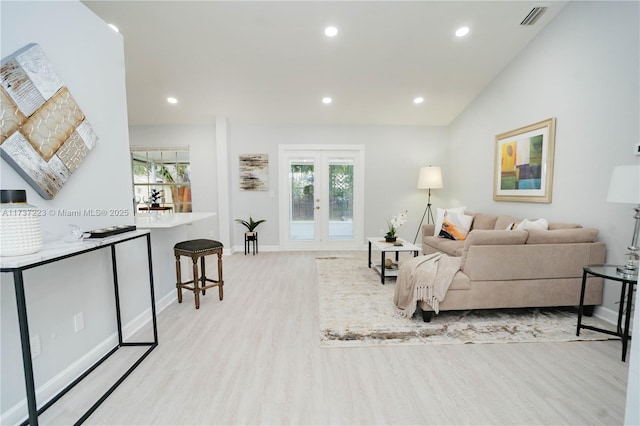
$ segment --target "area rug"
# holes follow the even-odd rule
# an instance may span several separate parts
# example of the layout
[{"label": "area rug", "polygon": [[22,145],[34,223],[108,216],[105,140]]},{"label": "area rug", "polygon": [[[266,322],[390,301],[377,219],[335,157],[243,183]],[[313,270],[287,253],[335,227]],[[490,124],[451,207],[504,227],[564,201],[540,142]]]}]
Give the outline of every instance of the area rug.
[{"label": "area rug", "polygon": [[[367,258],[363,256],[349,257],[318,257],[316,261],[319,290],[319,310],[321,346],[328,347],[396,345],[507,343],[516,342],[560,342],[610,339],[611,336],[589,330],[581,330],[580,336],[576,336],[577,308],[554,308],[479,310],[442,312],[434,317],[430,323],[423,322],[419,309],[412,319],[403,318],[396,314],[393,299],[395,279],[385,279],[385,285],[381,285],[379,273],[367,267]],[[607,328],[606,324],[594,317],[587,317],[585,323]]]}]

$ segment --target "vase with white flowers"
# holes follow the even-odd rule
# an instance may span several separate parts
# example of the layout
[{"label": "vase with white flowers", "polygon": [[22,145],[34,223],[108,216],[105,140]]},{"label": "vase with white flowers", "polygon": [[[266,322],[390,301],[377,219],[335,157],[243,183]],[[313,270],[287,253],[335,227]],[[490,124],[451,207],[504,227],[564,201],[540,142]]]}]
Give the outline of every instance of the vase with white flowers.
[{"label": "vase with white flowers", "polygon": [[385,235],[385,242],[395,242],[397,239],[397,231],[399,227],[406,223],[407,212],[406,210],[403,212],[401,212],[387,221],[388,227],[388,231]]}]

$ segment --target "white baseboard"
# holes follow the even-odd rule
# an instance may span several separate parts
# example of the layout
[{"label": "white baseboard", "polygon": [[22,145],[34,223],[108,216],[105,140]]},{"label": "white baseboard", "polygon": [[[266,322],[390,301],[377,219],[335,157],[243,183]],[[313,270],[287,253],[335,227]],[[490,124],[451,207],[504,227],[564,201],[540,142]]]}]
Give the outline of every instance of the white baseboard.
[{"label": "white baseboard", "polygon": [[[118,340],[117,333],[113,333],[95,347],[41,386],[36,389],[36,399],[40,408],[42,406],[94,364],[110,350],[118,344]],[[13,406],[0,414],[0,425],[11,424],[18,424],[27,419],[28,413],[26,397]],[[151,308],[148,308],[140,314],[123,326],[123,338],[125,341],[132,336],[139,330],[151,322]],[[156,302],[156,315],[161,312],[177,299],[176,293],[172,291]]]},{"label": "white baseboard", "polygon": [[[611,329],[614,330],[617,325],[618,317],[618,312],[602,306],[596,306],[594,310],[594,316],[610,324],[615,328]],[[629,331],[632,335],[633,325],[633,312],[630,321],[630,329]],[[624,326],[624,316],[623,318],[623,328]]]},{"label": "white baseboard", "polygon": [[[259,248],[258,252],[276,252],[280,251],[280,250],[279,246],[266,246],[260,245]],[[237,246],[233,246],[232,252],[235,253],[244,253],[244,246],[235,245]],[[254,252],[250,249],[248,253],[248,254],[252,254]]]},{"label": "white baseboard", "polygon": [[[284,251],[278,245],[266,246],[259,246],[259,252],[277,252]],[[361,246],[353,248],[341,249],[336,250],[355,251],[366,251],[368,247],[366,243]],[[244,246],[235,245],[232,249],[232,253],[244,253]],[[305,248],[300,248],[295,251],[306,251],[311,249]],[[310,250],[313,251],[324,251],[322,250]],[[248,254],[252,254],[251,250]],[[328,250],[335,250],[333,249],[325,249]]]}]

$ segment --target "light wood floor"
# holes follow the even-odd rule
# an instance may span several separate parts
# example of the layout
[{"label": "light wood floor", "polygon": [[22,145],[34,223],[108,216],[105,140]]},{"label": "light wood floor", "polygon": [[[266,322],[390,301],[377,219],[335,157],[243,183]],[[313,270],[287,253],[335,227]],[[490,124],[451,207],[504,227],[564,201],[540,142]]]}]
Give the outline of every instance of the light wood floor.
[{"label": "light wood floor", "polygon": [[[219,302],[215,288],[202,298],[200,310],[195,311],[192,295],[186,293],[182,304],[174,303],[159,315],[159,346],[88,420],[88,424],[113,425],[140,424],[450,424],[623,424],[628,364],[620,361],[621,343],[616,341],[560,343],[374,347],[370,348],[319,348],[318,293],[315,278],[315,256],[328,253],[292,252],[287,253],[261,253],[256,256],[233,255],[224,257],[225,299]],[[113,372],[95,372],[75,394],[60,401],[41,417],[41,424],[69,424],[87,409],[83,400],[96,400],[95,389],[104,380],[113,380]]]}]

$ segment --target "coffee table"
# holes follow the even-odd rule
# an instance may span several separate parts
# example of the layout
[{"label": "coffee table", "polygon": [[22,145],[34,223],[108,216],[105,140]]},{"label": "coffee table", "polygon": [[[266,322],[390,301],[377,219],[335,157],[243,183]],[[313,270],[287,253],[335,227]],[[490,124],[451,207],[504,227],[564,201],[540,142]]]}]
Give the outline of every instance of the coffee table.
[{"label": "coffee table", "polygon": [[[399,259],[399,252],[413,252],[414,257],[418,256],[420,249],[419,247],[403,240],[399,239],[397,241],[400,245],[394,245],[394,243],[386,242],[383,237],[370,237],[368,240],[368,267],[377,271],[381,277],[381,283],[384,285],[386,277],[396,277],[398,274],[398,267],[397,263]],[[396,262],[391,269],[385,268],[385,259],[387,253],[395,253],[395,260]],[[381,252],[381,260],[380,264],[372,263],[372,251],[373,247]]]}]

